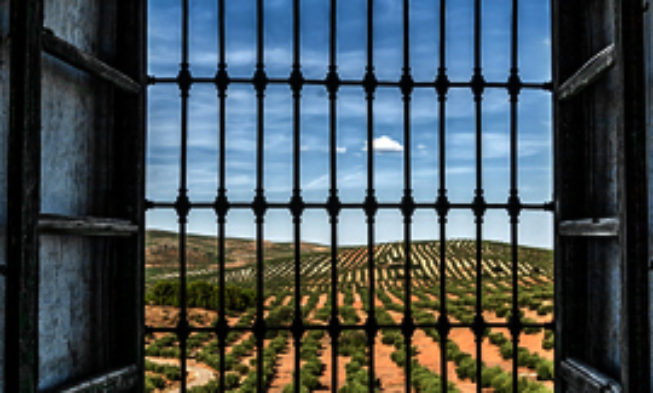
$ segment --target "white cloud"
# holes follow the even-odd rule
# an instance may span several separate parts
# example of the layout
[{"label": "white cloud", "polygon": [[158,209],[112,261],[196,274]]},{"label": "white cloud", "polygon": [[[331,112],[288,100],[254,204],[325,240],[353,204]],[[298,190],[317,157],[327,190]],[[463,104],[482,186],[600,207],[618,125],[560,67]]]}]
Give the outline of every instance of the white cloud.
[{"label": "white cloud", "polygon": [[346,153],[347,149],[347,148],[343,146],[344,147],[338,147],[336,148],[336,152],[342,154]]},{"label": "white cloud", "polygon": [[[375,152],[381,152],[379,153],[388,152],[403,152],[403,147],[400,142],[397,141],[386,135],[381,135],[383,136],[378,137],[373,140],[373,148]],[[363,147],[363,151],[367,151],[367,144]]]}]

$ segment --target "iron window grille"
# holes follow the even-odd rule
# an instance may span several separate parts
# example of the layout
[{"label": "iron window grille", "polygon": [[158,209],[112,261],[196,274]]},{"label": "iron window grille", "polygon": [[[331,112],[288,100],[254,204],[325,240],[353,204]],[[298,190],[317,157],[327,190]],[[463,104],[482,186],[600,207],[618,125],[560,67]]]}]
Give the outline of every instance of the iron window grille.
[{"label": "iron window grille", "polygon": [[[251,331],[256,339],[257,391],[263,392],[263,345],[266,332],[283,330],[291,332],[294,343],[294,370],[300,370],[300,353],[303,334],[311,330],[326,330],[331,337],[332,370],[338,370],[338,336],[345,330],[364,330],[367,339],[368,385],[370,393],[375,391],[375,337],[381,329],[394,329],[402,332],[406,359],[410,358],[411,338],[416,329],[435,328],[440,336],[441,392],[447,388],[447,340],[451,329],[464,328],[473,330],[476,346],[476,381],[481,381],[483,332],[490,328],[508,328],[511,334],[512,350],[512,390],[518,387],[518,346],[520,334],[527,326],[552,330],[555,323],[527,323],[520,317],[518,301],[518,231],[519,217],[522,210],[553,211],[552,203],[522,203],[519,197],[517,177],[517,106],[520,93],[524,88],[551,92],[552,82],[524,82],[519,78],[518,57],[518,0],[511,1],[510,76],[506,82],[485,81],[481,59],[481,0],[474,0],[473,41],[473,75],[469,81],[453,81],[448,79],[446,59],[446,0],[439,1],[439,61],[436,80],[416,82],[410,74],[409,0],[402,0],[403,12],[402,74],[400,80],[377,80],[373,57],[374,0],[367,0],[366,29],[366,70],[362,79],[343,79],[339,77],[336,53],[336,0],[330,0],[328,72],[324,79],[308,79],[303,76],[300,60],[300,0],[292,0],[292,70],[288,78],[270,78],[266,75],[264,60],[264,0],[256,0],[256,62],[254,75],[249,78],[231,78],[228,73],[225,44],[225,0],[218,0],[218,44],[219,56],[216,75],[209,77],[196,77],[191,74],[189,60],[189,0],[181,0],[182,37],[180,70],[176,76],[149,76],[148,84],[177,84],[181,95],[181,145],[179,190],[175,201],[146,201],[146,209],[172,209],[177,213],[179,228],[179,323],[174,327],[146,326],[146,333],[165,332],[177,334],[181,351],[180,361],[181,375],[185,376],[187,369],[186,349],[188,336],[194,332],[215,333],[218,339],[220,391],[225,391],[225,354],[227,334],[232,331]],[[471,210],[475,218],[476,240],[475,315],[472,323],[452,322],[448,316],[446,300],[440,302],[439,316],[436,323],[418,323],[413,320],[412,301],[411,225],[413,215],[420,209],[436,210],[439,228],[440,274],[439,289],[440,299],[446,298],[446,240],[447,216],[452,209]],[[218,226],[218,268],[219,296],[218,319],[215,327],[198,327],[189,325],[186,298],[186,248],[188,215],[191,209],[215,210]],[[214,201],[193,202],[189,199],[187,175],[188,106],[189,92],[194,84],[214,84],[217,91],[219,106],[219,166],[217,195]],[[251,209],[255,217],[256,235],[256,313],[254,323],[249,327],[229,326],[226,318],[225,297],[225,255],[226,215],[233,209]],[[254,86],[256,96],[256,186],[254,199],[250,202],[228,200],[225,172],[226,104],[228,86],[237,84]],[[294,318],[290,326],[267,326],[264,319],[263,234],[265,213],[270,209],[288,210],[292,216],[294,247]],[[344,204],[338,197],[337,170],[337,97],[340,86],[356,86],[364,89],[367,112],[367,187],[364,202]],[[331,316],[327,325],[304,323],[300,309],[301,290],[300,259],[301,218],[306,209],[326,210],[330,224],[330,282]],[[366,216],[367,239],[368,315],[363,325],[346,324],[339,321],[337,256],[339,215],[343,209],[362,210]],[[266,201],[264,186],[264,107],[265,93],[267,85],[288,85],[292,92],[293,152],[292,198],[286,204]],[[406,148],[403,158],[403,196],[399,202],[383,203],[376,201],[374,180],[374,93],[381,88],[399,88],[403,102],[403,137]],[[451,202],[447,197],[445,128],[447,94],[452,89],[470,89],[473,95],[475,120],[475,162],[476,172],[474,198],[470,203]],[[375,217],[379,209],[399,210],[403,218],[403,246],[405,254],[403,272],[405,302],[402,323],[379,323],[375,315]],[[329,195],[325,202],[307,202],[303,200],[300,182],[300,143],[301,97],[303,86],[323,86],[328,93]],[[485,212],[492,209],[507,211],[510,221],[512,298],[511,317],[508,322],[487,322],[483,316],[482,298],[482,229]],[[506,203],[487,203],[484,197],[482,170],[482,102],[485,89],[506,89],[510,99],[510,188]],[[433,203],[417,203],[412,196],[411,171],[411,97],[414,89],[436,89],[438,115],[439,187]],[[411,390],[411,360],[404,363],[406,393]],[[338,372],[331,372],[331,391],[336,393],[338,388]],[[294,393],[300,392],[300,372],[294,372]],[[186,378],[181,377],[181,393],[187,392]],[[476,391],[481,393],[482,385],[476,382]]]}]

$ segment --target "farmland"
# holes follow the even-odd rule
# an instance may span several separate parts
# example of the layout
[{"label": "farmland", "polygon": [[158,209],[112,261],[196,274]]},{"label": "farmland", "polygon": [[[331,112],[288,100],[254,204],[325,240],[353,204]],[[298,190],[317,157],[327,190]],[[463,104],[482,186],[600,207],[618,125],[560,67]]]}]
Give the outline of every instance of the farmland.
[{"label": "farmland", "polygon": [[[474,241],[453,239],[446,242],[446,299],[440,298],[440,242],[420,241],[412,243],[411,251],[413,267],[411,297],[413,319],[420,324],[436,323],[443,300],[451,322],[472,323],[476,300],[476,245]],[[301,340],[300,363],[301,392],[331,392],[332,373],[337,373],[339,393],[367,392],[369,362],[364,329],[343,330],[338,340],[337,369],[333,371],[331,339],[325,330],[309,330]],[[149,326],[175,327],[179,319],[177,234],[160,231],[148,231],[146,239],[146,322]],[[218,299],[217,272],[217,241],[215,237],[191,235],[187,241],[187,294],[188,320],[191,326],[210,327],[216,324]],[[226,319],[230,326],[251,327],[256,317],[256,249],[254,241],[246,239],[225,239]],[[553,316],[553,268],[551,251],[520,246],[518,270],[519,306],[523,322],[549,322]],[[294,252],[292,244],[264,242],[264,318],[267,326],[289,325],[294,317]],[[302,243],[300,248],[301,314],[304,324],[326,325],[331,317],[331,250],[325,245]],[[340,247],[337,251],[338,311],[341,322],[350,325],[364,325],[370,307],[367,247]],[[374,248],[375,314],[380,324],[398,324],[402,321],[405,305],[403,281],[404,248],[402,242],[377,244]],[[512,313],[511,246],[498,242],[484,241],[482,245],[482,305],[486,322],[506,322]],[[553,390],[553,333],[529,326],[520,335],[518,357],[519,391],[545,393]],[[178,392],[181,380],[179,339],[172,333],[156,332],[146,336],[146,392]],[[217,336],[209,331],[192,333],[187,340],[187,387],[193,393],[217,392],[220,361]],[[256,339],[248,329],[231,330],[226,339],[225,385],[229,392],[256,393]],[[513,350],[510,331],[505,328],[492,328],[485,332],[482,343],[482,384],[485,392],[510,393]],[[378,392],[404,393],[405,339],[398,329],[381,329],[374,340],[375,384]],[[266,334],[262,352],[264,367],[263,379],[266,392],[293,393],[294,345],[290,331],[274,330]],[[435,328],[416,329],[412,337],[412,393],[440,393],[440,336]],[[450,392],[476,392],[476,344],[470,328],[455,328],[450,331],[446,345],[447,376]]]}]

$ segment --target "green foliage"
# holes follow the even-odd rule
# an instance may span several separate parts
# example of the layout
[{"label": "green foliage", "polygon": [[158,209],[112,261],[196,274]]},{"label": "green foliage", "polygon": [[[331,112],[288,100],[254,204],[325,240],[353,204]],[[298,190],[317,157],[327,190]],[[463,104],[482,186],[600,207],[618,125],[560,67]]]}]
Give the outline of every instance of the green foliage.
[{"label": "green foliage", "polygon": [[[533,334],[539,333],[542,329],[541,327],[528,326],[524,328],[524,333],[528,335]],[[535,320],[528,318],[523,318],[522,322],[528,324],[535,324],[536,322]]]},{"label": "green foliage", "polygon": [[159,374],[163,374],[167,380],[176,381],[181,379],[181,369],[177,366],[165,364],[161,364],[153,362],[146,360],[145,363],[145,370],[154,372]]},{"label": "green foliage", "polygon": [[[283,388],[282,393],[294,393],[294,384],[292,383],[290,383]],[[300,393],[309,393],[309,391],[304,385],[300,386]]]},{"label": "green foliage", "polygon": [[501,346],[502,345],[507,342],[508,342],[508,340],[502,333],[498,332],[491,332],[489,335],[489,339],[492,344]]},{"label": "green foliage", "polygon": [[157,389],[163,389],[165,386],[165,380],[161,376],[157,375],[152,375],[146,374],[144,382],[144,393],[150,393]]},{"label": "green foliage", "polygon": [[187,348],[191,349],[199,347],[205,342],[209,340],[211,337],[209,333],[207,332],[199,332],[193,334],[188,338],[187,343]]},{"label": "green foliage", "polygon": [[493,367],[489,367],[483,368],[482,373],[481,381],[482,385],[482,387],[490,387],[492,386],[492,382],[496,376],[503,374],[503,369],[499,366],[495,366]]},{"label": "green foliage", "polygon": [[466,354],[467,356],[462,357],[457,363],[456,372],[459,378],[464,379],[469,379],[474,382],[476,381],[476,361],[470,355]]},{"label": "green foliage", "polygon": [[168,334],[155,341],[146,347],[145,352],[147,356],[174,357],[180,357],[180,350],[177,344],[177,340],[175,334]]},{"label": "green foliage", "polygon": [[547,330],[546,329],[544,339],[542,343],[542,348],[546,350],[549,350],[554,348],[554,335],[553,331]]},{"label": "green foliage", "polygon": [[506,342],[500,346],[500,350],[501,356],[505,359],[509,359],[512,357],[513,351],[513,346],[511,342]]},{"label": "green foliage", "polygon": [[[226,338],[227,346],[225,385],[228,393],[256,393],[256,373],[251,361],[244,361],[255,351],[256,341],[253,335],[245,330],[232,330]],[[368,393],[368,369],[367,336],[363,330],[345,329],[339,336],[339,356],[348,356],[345,362],[346,376],[339,393]],[[395,349],[389,356],[401,368],[411,361],[412,387],[416,393],[441,393],[441,379],[436,370],[430,370],[420,364],[415,357],[406,359],[404,337],[399,329],[380,329],[381,342]],[[339,289],[344,296],[344,305],[339,307],[339,315],[346,324],[360,323],[359,311],[352,306],[357,292],[365,310],[369,310],[368,290],[364,283],[356,282],[359,270],[364,269],[365,257],[355,249],[351,259],[344,258],[339,280]],[[323,340],[326,333],[322,330],[308,330],[302,340],[300,351],[302,366],[299,370],[300,393],[308,393],[323,390],[319,380],[326,367],[322,362]],[[301,316],[308,319],[323,294],[327,293],[325,306],[314,312],[311,319],[326,322],[331,318],[331,301],[328,270],[310,268],[310,263],[328,261],[329,255],[325,251],[323,255],[307,258],[307,276],[302,289],[309,299],[301,308]],[[265,307],[267,326],[287,325],[294,318],[294,306],[282,306],[282,300],[293,293],[283,279],[289,259],[273,259],[269,265],[266,258],[266,273],[280,276],[271,284],[266,280],[267,293],[277,297]],[[412,315],[417,324],[435,325],[440,307],[438,278],[425,286],[417,282],[424,277],[431,279],[429,269],[415,270],[416,285],[413,289]],[[448,315],[455,321],[468,323],[473,321],[475,300],[473,279],[448,278],[447,291],[455,296],[447,299]],[[541,280],[535,274],[530,282],[520,282],[519,306],[536,310],[539,315],[551,314],[552,285],[545,279],[547,262],[541,262]],[[494,311],[500,318],[509,318],[512,310],[511,284],[508,276],[493,274],[484,287],[483,310]],[[226,287],[225,303],[229,313],[239,312],[240,318],[236,326],[251,326],[255,316],[256,292],[233,286]],[[263,383],[266,391],[277,370],[278,355],[288,348],[289,332],[271,329],[266,335],[266,346],[263,352]],[[379,285],[375,293],[384,305],[375,307],[377,322],[383,325],[396,323],[388,310],[403,313],[405,305],[395,298],[403,299],[404,293],[401,286]],[[195,333],[188,337],[187,346],[198,360],[216,369],[220,367],[217,341],[208,333]],[[187,288],[188,306],[218,309],[218,287],[206,281],[191,281]],[[462,351],[455,342],[447,339],[447,359],[455,363],[455,372],[462,380],[475,381],[477,377],[477,364],[473,355]],[[488,367],[481,364],[481,386],[497,393],[512,393],[512,374],[498,366]],[[520,347],[517,356],[518,364],[536,370],[539,381],[553,379],[553,363]],[[147,302],[177,306],[179,287],[175,281],[154,283],[147,293]],[[152,341],[145,352],[150,356],[179,356],[178,341],[173,334]],[[510,247],[483,242],[484,256],[503,266],[511,258]],[[509,359],[513,357],[512,344],[509,335],[488,331],[489,342],[499,347],[502,357]],[[518,391],[529,393],[543,393],[544,386],[536,381],[520,377]],[[460,259],[474,258],[473,250],[463,241],[447,254]],[[147,373],[154,376],[145,380],[146,392],[152,392],[157,384],[165,383],[164,372]],[[524,251],[520,249],[520,264],[535,257],[545,260],[543,251],[533,249]],[[213,393],[218,391],[219,381],[214,380],[204,386],[190,389],[190,393]],[[433,246],[415,252],[421,262],[437,258]],[[437,328],[421,328],[436,346],[441,343]],[[379,261],[395,257],[392,248],[402,246],[394,243],[377,255]],[[545,330],[543,348],[553,348],[553,334]],[[283,393],[294,393],[292,382],[283,388]],[[536,333],[537,328],[524,328],[524,334]],[[389,280],[395,280],[397,271],[390,271]],[[376,390],[381,390],[380,381],[373,381]],[[450,384],[447,392],[457,392],[456,388]],[[458,269],[466,267],[451,265]]]},{"label": "green foliage", "polygon": [[[204,281],[194,281],[187,285],[187,289],[186,294],[188,307],[199,307],[209,309],[218,309],[219,305],[219,286],[210,284]],[[146,294],[146,303],[156,305],[167,305],[179,307],[179,283],[176,281],[158,281]],[[225,306],[228,311],[242,311],[255,305],[256,297],[256,293],[252,289],[244,288],[234,285],[227,285],[225,288]]]},{"label": "green foliage", "polygon": [[329,320],[331,313],[331,308],[328,304],[326,306],[322,308],[315,312],[314,317],[317,320],[325,322]]},{"label": "green foliage", "polygon": [[541,359],[537,364],[536,368],[537,378],[539,380],[554,380],[554,366],[553,362],[543,359]]},{"label": "green foliage", "polygon": [[[424,367],[418,364],[414,364],[411,375],[412,379],[412,383],[417,393],[442,393],[442,383],[439,375]],[[449,383],[447,389],[447,393],[457,393],[458,391],[453,384]]]},{"label": "green foliage", "polygon": [[537,312],[538,315],[543,316],[549,314],[553,312],[554,308],[553,304],[543,304],[538,307]]},{"label": "green foliage", "polygon": [[361,351],[365,352],[365,344],[367,339],[365,333],[361,331],[353,330],[347,330],[342,332],[339,338],[339,345],[338,347],[339,355],[346,356],[353,356],[357,352]]},{"label": "green foliage", "polygon": [[354,324],[359,322],[360,320],[356,311],[352,306],[346,304],[339,308],[340,314],[345,322],[345,323],[350,324]]}]

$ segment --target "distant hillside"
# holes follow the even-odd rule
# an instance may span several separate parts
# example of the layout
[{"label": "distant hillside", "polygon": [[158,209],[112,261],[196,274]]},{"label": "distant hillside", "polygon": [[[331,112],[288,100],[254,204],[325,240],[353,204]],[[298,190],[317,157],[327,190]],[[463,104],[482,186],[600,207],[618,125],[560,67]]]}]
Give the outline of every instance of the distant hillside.
[{"label": "distant hillside", "polygon": [[[178,234],[171,232],[151,230],[146,232],[146,281],[148,286],[158,280],[178,278],[179,261],[178,252]],[[246,286],[252,285],[256,275],[256,245],[254,240],[249,239],[227,238],[226,243],[226,274],[228,280]],[[198,279],[213,280],[217,277],[217,237],[191,234],[187,238],[187,275],[190,280]],[[266,285],[283,287],[292,284],[294,260],[292,243],[278,243],[265,241],[264,246],[264,277]],[[446,242],[446,275],[455,280],[467,280],[475,277],[476,249],[475,240],[459,240],[453,239]],[[301,271],[303,284],[328,285],[331,265],[329,247],[312,243],[301,243]],[[375,249],[376,280],[380,282],[396,282],[402,275],[404,256],[404,248],[401,242],[376,244]],[[411,248],[415,280],[436,280],[440,273],[440,258],[439,241],[419,241],[413,243]],[[340,281],[361,283],[368,281],[366,246],[350,246],[338,248],[338,273]],[[553,255],[551,250],[520,246],[518,250],[519,262],[518,271],[522,277],[538,276],[550,280],[553,274]],[[485,240],[482,244],[483,262],[482,273],[488,277],[503,278],[509,276],[511,271],[511,248],[509,244]]]}]

